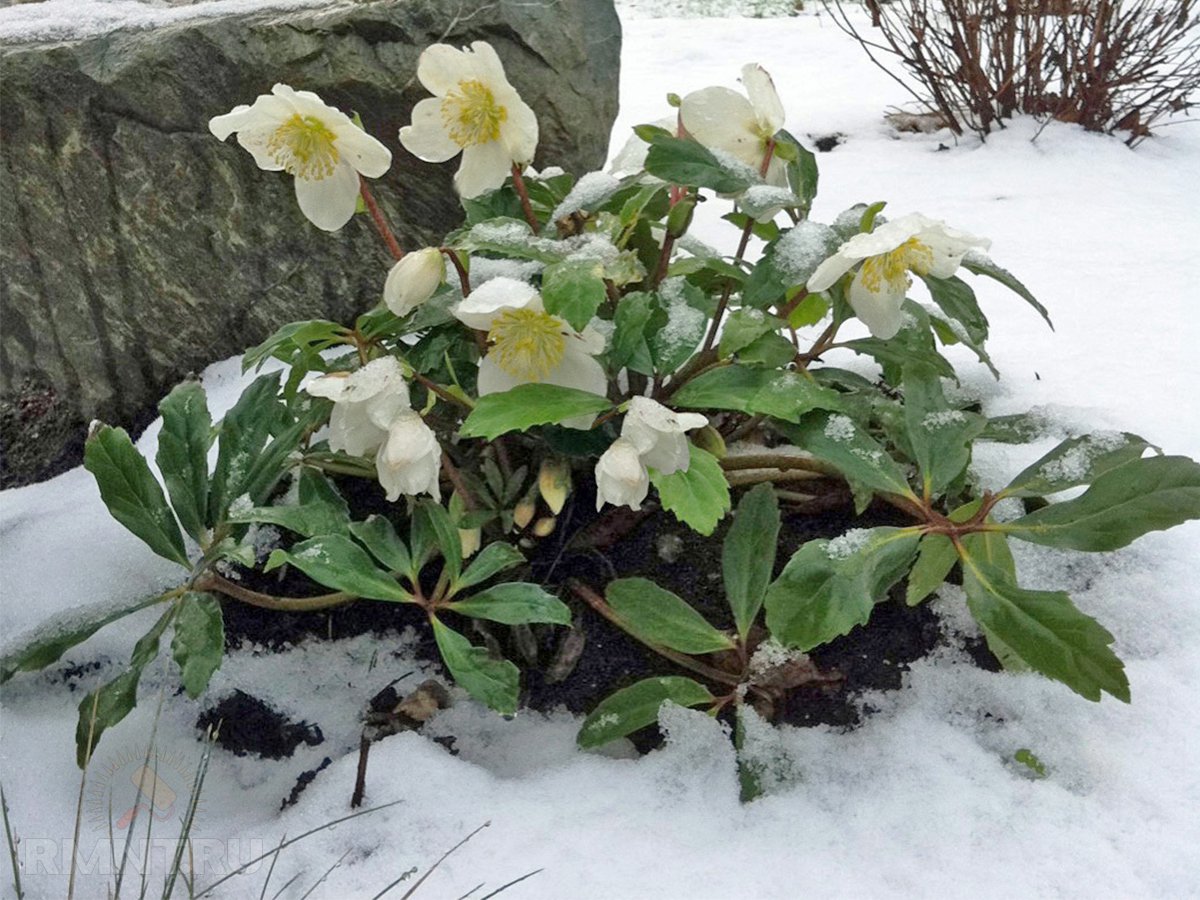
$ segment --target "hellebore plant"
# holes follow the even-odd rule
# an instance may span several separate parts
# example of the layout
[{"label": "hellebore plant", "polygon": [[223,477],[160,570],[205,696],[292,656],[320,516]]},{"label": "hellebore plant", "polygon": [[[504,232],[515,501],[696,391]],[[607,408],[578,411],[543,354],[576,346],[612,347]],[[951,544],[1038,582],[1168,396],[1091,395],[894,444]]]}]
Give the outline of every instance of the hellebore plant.
[{"label": "hellebore plant", "polygon": [[[538,121],[507,80],[493,48],[479,41],[467,51],[437,44],[423,53],[416,75],[433,96],[418,103],[399,140],[413,155],[437,163],[463,153],[456,179],[466,221],[437,248],[401,249],[361,177],[380,177],[391,160],[382,145],[314,95],[284,86],[211,121],[216,137],[236,136],[262,168],[291,174],[302,213],[325,231],[347,225],[360,195],[394,262],[380,277],[381,301],[349,324],[321,320],[287,323],[243,358],[246,371],[278,359],[286,371],[259,375],[215,426],[201,385],[186,381],[164,398],[156,459],[161,485],[124,430],[96,425],[84,457],[113,516],[187,575],[178,588],[119,610],[72,614],[3,660],[2,678],[45,666],[121,614],[153,605],[163,610],[122,673],[80,702],[79,761],[136,704],[138,680],[168,631],[184,689],[197,697],[223,658],[223,610],[234,602],[293,612],[371,601],[414,605],[428,621],[449,675],[470,694],[504,714],[519,708],[520,671],[497,653],[496,633],[541,634],[596,613],[668,659],[679,674],[644,680],[614,693],[585,722],[579,743],[593,747],[653,722],[663,702],[770,717],[787,691],[825,679],[806,653],[864,624],[889,592],[915,606],[960,576],[968,605],[992,651],[1007,668],[1035,670],[1089,699],[1130,699],[1130,687],[1107,630],[1061,593],[1020,584],[1010,540],[1083,551],[1117,550],[1143,534],[1200,516],[1200,466],[1131,434],[1076,435],[1060,444],[998,491],[981,490],[969,466],[977,441],[1027,442],[1043,433],[1036,416],[987,417],[948,387],[957,375],[939,347],[961,343],[987,367],[988,320],[960,271],[1000,282],[1050,320],[1026,286],[983,254],[989,243],[914,212],[886,222],[882,203],[856,205],[825,225],[808,218],[819,184],[815,157],[784,129],[784,110],[768,74],[752,63],[741,70],[745,94],[714,86],[678,98],[674,127],[642,126],[618,173],[532,172]],[[644,578],[536,584],[524,552],[555,530],[578,545],[600,530],[617,540],[645,513],[660,508],[705,536],[734,508],[723,546],[724,591],[733,627],[717,628],[684,599]],[[852,503],[860,514],[872,503],[890,505],[903,523],[808,542],[776,566],[781,520]],[[726,219],[741,233],[732,257],[707,249],[687,234],[698,202],[733,201]],[[299,597],[270,594],[262,574],[287,565],[320,586]],[[386,497],[388,513],[358,520],[341,491],[351,484]],[[868,358],[870,378],[838,365],[853,355]],[[461,630],[470,618],[488,645],[475,645]],[[268,524],[280,537],[263,550]]]}]

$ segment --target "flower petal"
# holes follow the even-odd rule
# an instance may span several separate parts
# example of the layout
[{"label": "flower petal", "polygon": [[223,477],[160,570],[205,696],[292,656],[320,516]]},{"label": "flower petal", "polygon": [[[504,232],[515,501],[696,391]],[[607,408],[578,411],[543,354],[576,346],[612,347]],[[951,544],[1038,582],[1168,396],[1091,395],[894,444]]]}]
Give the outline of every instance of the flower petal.
[{"label": "flower petal", "polygon": [[[603,368],[595,359],[580,348],[575,347],[576,342],[568,340],[562,361],[545,376],[544,383],[573,388],[602,396],[607,394],[607,377]],[[596,418],[593,414],[564,420],[558,423],[563,427],[584,430],[590,429]]]},{"label": "flower petal", "polygon": [[858,319],[864,323],[874,337],[886,340],[892,338],[900,330],[904,317],[901,307],[904,301],[906,290],[904,286],[898,286],[885,279],[882,284],[882,290],[877,293],[870,291],[863,285],[861,269],[851,283],[848,300]]},{"label": "flower petal", "polygon": [[809,292],[816,293],[828,289],[856,264],[859,258],[846,256],[840,248],[834,255],[827,258],[817,267],[807,282],[806,287]]},{"label": "flower petal", "polygon": [[476,75],[485,81],[502,83],[506,87],[510,87],[502,62],[494,49],[489,43],[482,41],[476,41],[471,44],[471,48]]},{"label": "flower petal", "polygon": [[470,146],[464,149],[462,161],[454,179],[455,186],[461,197],[469,199],[491,190],[501,187],[509,174],[513,161],[502,141],[490,141],[486,143]]},{"label": "flower petal", "polygon": [[350,221],[358,202],[358,174],[350,163],[343,161],[334,167],[333,174],[316,182],[303,177],[296,179],[296,201],[307,219],[323,231],[336,231]]},{"label": "flower petal", "polygon": [[638,453],[637,448],[624,438],[619,438],[600,456],[595,469],[595,478],[597,486],[597,512],[605,503],[639,509],[649,491],[649,473]]},{"label": "flower petal", "polygon": [[742,81],[761,128],[766,132],[766,136],[772,136],[784,126],[785,112],[770,75],[758,64],[751,63],[742,68]]},{"label": "flower petal", "polygon": [[541,299],[536,289],[527,283],[507,276],[497,276],[482,284],[460,302],[453,312],[458,319],[469,327],[483,331],[489,330],[495,317],[504,310],[521,309],[541,309]]},{"label": "flower petal", "polygon": [[513,92],[514,102],[507,105],[508,118],[502,126],[500,139],[504,144],[510,160],[522,166],[526,165],[532,161],[535,154],[539,135],[538,121],[532,109]]},{"label": "flower petal", "polygon": [[462,148],[451,139],[444,126],[441,114],[441,101],[436,98],[427,98],[417,103],[412,112],[411,124],[400,129],[399,134],[400,141],[407,151],[426,162],[439,163],[447,161],[459,153]]},{"label": "flower petal", "polygon": [[391,164],[392,154],[384,144],[355,125],[351,122],[349,126],[339,130],[336,141],[336,147],[350,162],[358,172],[369,178],[377,178],[385,174]]},{"label": "flower petal", "polygon": [[469,54],[448,44],[435,44],[428,47],[421,53],[417,68],[417,76],[423,86],[432,93],[440,97],[457,85],[460,80],[471,77],[472,66],[469,60]]},{"label": "flower petal", "polygon": [[761,164],[762,154],[754,109],[744,96],[728,88],[714,86],[690,93],[683,99],[680,109],[680,120],[686,131],[699,142],[707,147],[729,153],[756,169]]}]

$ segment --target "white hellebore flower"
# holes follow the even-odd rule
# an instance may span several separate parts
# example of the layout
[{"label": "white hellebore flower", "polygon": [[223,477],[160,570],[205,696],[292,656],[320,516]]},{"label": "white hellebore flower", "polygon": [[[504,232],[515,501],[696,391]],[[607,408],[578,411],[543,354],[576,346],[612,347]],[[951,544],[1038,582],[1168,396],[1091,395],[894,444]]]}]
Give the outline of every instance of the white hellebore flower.
[{"label": "white hellebore flower", "polygon": [[[540,294],[528,283],[500,275],[491,279],[470,293],[454,310],[455,316],[470,328],[486,332],[491,348],[479,365],[477,388],[480,396],[502,392],[524,383],[539,382],[577,389],[604,396],[607,388],[606,372],[593,357],[604,349],[603,337],[589,327],[581,334],[574,331],[564,320],[545,311]],[[584,429],[590,428],[595,416],[582,416],[560,422],[563,426]]]},{"label": "white hellebore flower", "polygon": [[687,470],[690,461],[688,443],[685,432],[708,424],[706,417],[697,413],[677,413],[654,400],[636,395],[630,400],[622,426],[621,439],[627,441],[636,448],[644,464],[664,475]]},{"label": "white hellebore flower", "polygon": [[[729,154],[758,173],[770,143],[785,122],[785,113],[770,76],[760,65],[752,63],[742,67],[742,80],[747,96],[725,87],[713,86],[692,92],[684,97],[679,110],[680,121],[686,131],[701,144],[712,150]],[[787,186],[786,164],[774,155],[764,178],[769,185]]]},{"label": "white hellebore flower", "polygon": [[873,232],[857,234],[841,245],[836,253],[821,263],[806,284],[807,290],[814,293],[826,290],[855,266],[859,266],[851,284],[847,299],[857,316],[876,338],[889,339],[900,330],[903,320],[901,308],[912,280],[908,272],[948,279],[958,269],[964,255],[972,248],[987,249],[990,241],[954,229],[918,213],[913,213],[879,225]]},{"label": "white hellebore flower", "polygon": [[382,176],[391,164],[391,153],[383,144],[363,131],[345,114],[327,105],[313,92],[294,90],[285,84],[275,84],[270,95],[260,95],[252,105],[239,105],[230,112],[210,119],[209,130],[221,141],[236,132],[239,143],[252,154],[259,168],[270,171],[284,171],[294,176],[296,197],[302,212],[317,227],[327,231],[338,231],[354,214],[360,189],[359,175],[374,178]]},{"label": "white hellebore flower", "polygon": [[597,488],[597,512],[606,502],[618,506],[628,506],[633,509],[639,509],[649,490],[649,474],[637,447],[622,435],[601,456],[596,466],[595,473]]},{"label": "white hellebore flower", "polygon": [[427,492],[435,499],[440,499],[439,474],[441,462],[441,449],[435,434],[415,410],[405,409],[395,417],[388,428],[386,440],[376,457],[377,475],[389,501],[396,501],[401,494],[412,496]]},{"label": "white hellebore flower", "polygon": [[318,377],[305,386],[308,394],[333,400],[334,406],[331,414],[329,443],[332,450],[360,456],[378,448],[388,436],[388,429],[401,411],[410,409],[409,390],[398,360],[389,356],[373,360],[352,373],[338,372]]},{"label": "white hellebore flower", "polygon": [[489,43],[478,41],[462,51],[446,44],[435,44],[424,50],[418,62],[417,75],[423,86],[436,96],[421,101],[413,108],[411,125],[400,128],[399,137],[404,147],[420,159],[434,163],[446,162],[462,151],[463,159],[454,181],[459,194],[467,199],[501,186],[514,164],[523,167],[532,161],[538,140],[538,119],[509,83],[499,57]]},{"label": "white hellebore flower", "polygon": [[392,266],[386,279],[383,296],[384,302],[390,311],[401,318],[427,301],[442,283],[445,273],[445,263],[441,252],[436,248],[425,248],[406,254]]}]

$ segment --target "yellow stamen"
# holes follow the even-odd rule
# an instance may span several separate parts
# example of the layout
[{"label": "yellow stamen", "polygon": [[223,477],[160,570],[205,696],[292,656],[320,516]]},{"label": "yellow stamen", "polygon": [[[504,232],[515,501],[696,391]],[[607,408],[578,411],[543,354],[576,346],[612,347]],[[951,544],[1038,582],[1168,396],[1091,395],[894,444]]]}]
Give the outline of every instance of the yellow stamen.
[{"label": "yellow stamen", "polygon": [[914,237],[909,239],[892,251],[868,258],[862,264],[861,273],[863,286],[872,293],[880,293],[882,289],[885,281],[893,291],[904,291],[912,284],[907,272],[912,271],[922,276],[929,273],[934,263],[932,249]]},{"label": "yellow stamen", "polygon": [[500,136],[500,125],[507,120],[507,108],[497,103],[491,89],[477,79],[459,81],[457,86],[446,93],[442,100],[441,109],[442,118],[450,138],[462,148],[498,140]]},{"label": "yellow stamen", "polygon": [[296,113],[282,123],[267,141],[266,150],[285,171],[294,176],[307,180],[320,180],[332,174],[340,157],[335,145],[336,135],[322,120],[315,116],[304,116]]},{"label": "yellow stamen", "polygon": [[560,364],[565,353],[566,339],[561,321],[544,312],[526,309],[504,311],[494,319],[488,337],[494,348],[490,355],[505,372],[522,381],[539,381]]}]

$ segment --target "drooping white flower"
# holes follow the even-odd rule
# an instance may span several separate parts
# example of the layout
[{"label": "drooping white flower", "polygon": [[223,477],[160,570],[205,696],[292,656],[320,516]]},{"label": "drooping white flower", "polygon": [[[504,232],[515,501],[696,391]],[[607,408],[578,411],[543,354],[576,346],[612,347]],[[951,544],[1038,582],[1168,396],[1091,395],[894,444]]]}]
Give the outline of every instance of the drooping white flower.
[{"label": "drooping white flower", "polygon": [[404,409],[395,416],[387,431],[387,437],[376,457],[377,475],[389,501],[396,501],[400,495],[412,496],[427,493],[436,499],[440,498],[439,474],[441,463],[441,449],[434,432],[414,409]]},{"label": "drooping white flower", "polygon": [[436,248],[424,248],[406,254],[392,266],[385,282],[383,297],[385,304],[392,313],[402,317],[427,301],[439,287],[445,276],[445,264],[441,251]]},{"label": "drooping white flower", "polygon": [[687,470],[690,458],[686,431],[703,427],[708,424],[706,417],[697,413],[678,413],[651,399],[639,395],[630,400],[622,426],[621,437],[636,448],[644,464],[664,475]]},{"label": "drooping white flower", "polygon": [[388,429],[399,413],[410,408],[409,390],[398,360],[389,356],[373,360],[352,373],[338,372],[318,377],[306,385],[307,392],[314,396],[327,398],[334,402],[330,420],[329,444],[332,450],[360,456],[370,452],[380,446],[387,437]]},{"label": "drooping white flower", "polygon": [[[480,362],[477,387],[480,396],[502,392],[524,383],[540,382],[577,389],[604,396],[608,387],[605,372],[594,356],[603,351],[603,337],[589,327],[578,334],[564,320],[545,311],[540,294],[530,284],[500,275],[472,291],[454,310],[455,316],[467,326],[487,333],[490,350]],[[581,416],[558,423],[566,427],[589,429],[594,416]]]},{"label": "drooping white flower", "polygon": [[[759,64],[750,63],[742,68],[742,83],[746,90],[746,96],[725,87],[713,86],[691,92],[682,99],[679,114],[684,129],[698,142],[712,150],[727,153],[755,171],[759,172],[770,143],[785,122],[785,113],[770,76]],[[786,163],[773,155],[765,176],[767,184],[787,186]]]},{"label": "drooping white flower", "polygon": [[605,503],[639,509],[649,490],[649,473],[637,447],[625,437],[619,437],[602,455],[596,465],[595,474],[597,489],[597,512]]},{"label": "drooping white flower", "polygon": [[302,212],[317,227],[327,231],[338,231],[354,214],[360,189],[359,175],[374,178],[382,176],[391,164],[391,153],[383,144],[363,131],[345,114],[327,105],[313,92],[294,90],[286,84],[275,84],[271,94],[260,95],[252,105],[239,105],[230,112],[210,119],[209,130],[221,141],[236,132],[239,144],[250,152],[261,169],[272,171],[284,171],[294,176],[296,197]]},{"label": "drooping white flower", "polygon": [[501,61],[490,44],[476,40],[468,50],[437,43],[424,50],[418,62],[417,77],[434,96],[421,101],[413,109],[411,125],[400,128],[399,139],[406,149],[422,160],[435,163],[445,162],[462,151],[463,158],[454,183],[461,196],[470,198],[501,186],[515,162],[521,168],[532,161],[538,140],[537,117],[508,82]]},{"label": "drooping white flower", "polygon": [[912,281],[910,273],[946,278],[954,274],[966,253],[973,248],[987,249],[991,241],[946,226],[943,222],[914,213],[879,225],[874,231],[853,236],[815,270],[805,286],[813,293],[828,289],[846,273],[858,265],[847,298],[856,315],[876,338],[889,339],[899,331],[903,320],[901,307]]}]

